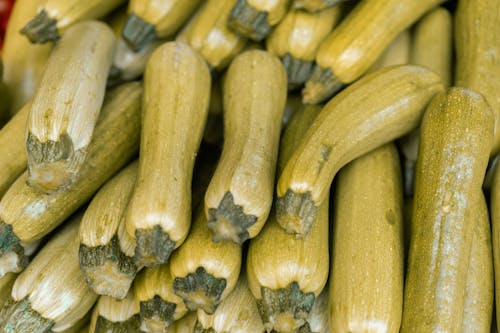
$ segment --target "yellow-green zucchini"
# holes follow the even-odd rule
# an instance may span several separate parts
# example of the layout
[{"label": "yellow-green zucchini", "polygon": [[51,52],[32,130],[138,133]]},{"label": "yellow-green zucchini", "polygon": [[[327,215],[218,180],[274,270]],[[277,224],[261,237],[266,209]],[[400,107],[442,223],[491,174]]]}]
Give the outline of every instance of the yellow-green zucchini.
[{"label": "yellow-green zucchini", "polygon": [[288,11],[290,0],[276,0],[272,1],[264,0],[236,0],[228,19],[228,26],[235,31],[240,34],[256,41],[260,41],[266,37],[274,26],[280,22]]},{"label": "yellow-green zucchini", "polygon": [[210,67],[220,71],[224,69],[237,54],[241,52],[246,42],[245,38],[230,30],[227,26],[227,21],[232,5],[238,0],[209,0],[204,3],[179,34],[176,39],[185,42],[202,54]]},{"label": "yellow-green zucchini", "polygon": [[142,124],[139,169],[136,185],[126,214],[126,228],[128,235],[136,240],[135,254],[134,259],[138,267],[153,266],[167,262],[173,250],[181,245],[188,233],[191,220],[191,182],[196,153],[198,151],[207,117],[211,80],[208,68],[202,57],[188,45],[181,42],[168,42],[159,47],[152,55],[146,68],[144,82],[144,93],[142,101]]},{"label": "yellow-green zucchini", "polygon": [[139,308],[139,304],[135,298],[134,294],[131,290],[124,299],[120,300],[107,296],[100,296],[93,311],[90,326],[88,333],[116,333],[123,332],[123,333],[144,332],[140,329]]},{"label": "yellow-green zucchini", "polygon": [[245,272],[242,272],[234,289],[225,300],[221,302],[214,313],[210,315],[199,309],[197,311],[197,321],[193,333],[224,333],[228,332],[249,333],[265,333],[264,327],[258,312],[256,302],[249,289]]},{"label": "yellow-green zucchini", "polygon": [[88,148],[86,161],[75,182],[63,190],[49,194],[45,194],[27,185],[27,172],[23,173],[14,183],[0,201],[0,259],[11,256],[17,259],[16,270],[20,270],[26,265],[27,261],[25,250],[29,248],[29,244],[38,242],[60,224],[71,214],[87,201],[98,188],[137,153],[139,147],[140,117],[140,98],[142,90],[139,83],[130,83],[119,87],[109,93],[104,103],[94,134],[94,138]]},{"label": "yellow-green zucchini", "polygon": [[7,274],[1,277],[0,278],[0,310],[6,302],[7,302],[10,297],[12,289],[12,287],[17,277],[17,274],[13,273],[7,273]]},{"label": "yellow-green zucchini", "polygon": [[[496,317],[500,319],[500,168],[497,166],[494,172],[493,180],[491,188],[491,194],[490,208],[492,232],[492,241],[494,265],[495,304],[496,312]],[[500,330],[500,320],[497,320],[495,328]]]},{"label": "yellow-green zucchini", "polygon": [[342,22],[321,44],[316,56],[316,66],[302,93],[304,102],[313,104],[322,102],[344,86],[356,80],[364,74],[375,62],[394,38],[413,23],[428,10],[445,0],[361,0]]},{"label": "yellow-green zucchini", "polygon": [[27,158],[25,142],[25,130],[31,102],[28,102],[5,126],[1,128],[0,133],[0,198],[2,197],[10,186],[15,180],[26,168],[27,162]]},{"label": "yellow-green zucchini", "polygon": [[337,5],[343,1],[346,1],[344,0],[293,0],[293,5],[292,3],[293,8],[301,9],[306,10],[312,13],[313,13],[332,7]]},{"label": "yellow-green zucchini", "polygon": [[98,19],[104,16],[126,0],[42,0],[36,8],[36,14],[31,21],[25,23],[24,27],[19,31],[29,39],[31,43],[37,43],[42,44],[51,41],[57,41],[66,31],[69,27],[78,22],[87,20]]},{"label": "yellow-green zucchini", "polygon": [[[296,239],[293,234],[289,234],[278,225],[275,218],[275,214],[271,214],[262,231],[255,239],[251,240],[247,257],[247,267],[248,283],[253,295],[257,300],[257,306],[267,332],[273,329],[280,332],[293,332],[307,327],[307,319],[316,298],[325,286],[328,276],[328,228],[329,224],[328,213],[328,200],[319,209],[317,220],[313,226],[308,236],[302,239]],[[300,140],[320,111],[320,106],[310,106],[296,112],[287,127],[281,142],[278,171],[282,169]]]},{"label": "yellow-green zucchini", "polygon": [[371,68],[366,73],[370,73],[385,67],[407,64],[410,62],[410,56],[411,40],[410,31],[407,29],[400,33],[389,45]]},{"label": "yellow-green zucchini", "polygon": [[138,163],[134,162],[124,169],[105,184],[94,197],[86,210],[80,226],[79,237],[80,244],[79,253],[80,267],[90,287],[99,295],[105,295],[120,299],[126,297],[137,271],[137,267],[134,262],[132,257],[128,256],[122,251],[120,236],[118,232],[120,224],[125,224],[125,212],[131,196],[136,179]]},{"label": "yellow-green zucchini", "polygon": [[326,199],[334,176],[340,168],[352,160],[366,153],[411,131],[420,123],[425,107],[436,93],[444,89],[437,74],[418,66],[401,65],[382,69],[366,76],[343,91],[326,104],[312,125],[302,138],[301,142],[284,168],[277,185],[277,220],[283,228],[300,236],[306,235],[313,224],[319,207]]},{"label": "yellow-green zucchini", "polygon": [[309,13],[302,10],[294,9],[289,11],[285,17],[270,34],[266,40],[266,46],[268,51],[280,58],[287,72],[288,82],[289,89],[294,89],[302,85],[310,77],[318,47],[323,40],[331,31],[336,24],[341,19],[342,7],[338,6],[333,8],[329,8],[315,13]]},{"label": "yellow-green zucchini", "polygon": [[473,232],[472,243],[466,281],[466,293],[464,307],[462,333],[484,332],[489,333],[492,321],[494,297],[494,283],[492,237],[488,212],[488,208],[482,191],[480,191],[478,197],[474,200],[480,200],[476,204],[472,213],[471,219],[474,223]]},{"label": "yellow-green zucchini", "polygon": [[144,269],[138,276],[134,283],[135,298],[139,304],[140,310],[140,326],[143,331],[148,332],[164,332],[174,321],[179,319],[187,313],[187,309],[183,302],[183,299],[175,294],[173,288],[174,278],[167,263],[153,268],[149,267]]},{"label": "yellow-green zucchini", "polygon": [[342,169],[339,173],[335,191],[334,228],[330,281],[329,302],[330,332],[399,332],[401,321],[403,301],[404,266],[403,225],[403,198],[401,172],[399,157],[394,144],[387,144],[353,161]]},{"label": "yellow-green zucchini", "polygon": [[188,19],[199,4],[201,0],[131,0],[128,5],[128,17],[123,27],[122,34],[123,38],[130,46],[136,52],[140,51],[153,42],[155,39],[171,37],[184,23]]},{"label": "yellow-green zucchini", "polygon": [[51,331],[58,332],[74,326],[91,308],[98,296],[91,291],[79,269],[78,260],[78,229],[82,214],[76,214],[42,249],[27,268],[19,275],[14,284],[10,299],[3,309],[0,320],[0,332],[39,333]]},{"label": "yellow-green zucchini", "polygon": [[89,144],[103,103],[107,77],[111,65],[115,44],[115,39],[111,29],[103,23],[95,21],[84,21],[69,28],[54,49],[49,59],[38,90],[33,99],[27,124],[26,145],[28,161],[29,184],[38,190],[49,192],[63,188],[75,180],[85,161]]},{"label": "yellow-green zucchini", "polygon": [[190,312],[180,319],[176,321],[168,328],[167,333],[193,333],[194,327],[196,323],[197,317],[196,312]]},{"label": "yellow-green zucchini", "polygon": [[263,227],[272,205],[275,167],[277,158],[282,115],[284,110],[287,90],[286,73],[278,58],[265,51],[251,50],[238,55],[231,64],[225,77],[223,90],[224,108],[224,145],[220,161],[205,195],[205,208],[209,228],[214,232],[214,241],[229,240],[241,244],[247,239],[255,237]]},{"label": "yellow-green zucchini", "polygon": [[495,128],[495,137],[492,149],[491,156],[495,156],[500,150],[500,93],[500,82],[498,78],[500,74],[500,26],[499,21],[500,1],[494,0],[463,0],[458,2],[458,6],[455,14],[454,29],[456,58],[455,77],[455,85],[468,88],[483,94],[495,114],[496,119]]},{"label": "yellow-green zucchini", "polygon": [[462,327],[466,289],[466,280],[474,228],[473,216],[479,208],[474,196],[479,193],[485,173],[493,140],[494,124],[494,115],[484,98],[479,94],[465,88],[451,88],[447,91],[439,93],[428,106],[421,125],[419,153],[416,167],[415,194],[412,221],[412,230],[404,295],[404,308],[401,332],[460,331]]},{"label": "yellow-green zucchini", "polygon": [[[452,42],[452,19],[450,14],[445,8],[437,7],[424,16],[416,25],[412,37],[412,43],[409,63],[425,67],[433,71],[439,75],[445,87],[450,86],[451,80],[451,71],[453,47]],[[400,145],[404,158],[404,191],[406,196],[412,196],[414,191],[414,178],[415,166],[417,158],[419,138],[419,130],[417,129],[400,140]]]},{"label": "yellow-green zucchini", "polygon": [[195,216],[188,238],[179,249],[174,252],[170,261],[170,271],[174,278],[173,291],[183,299],[185,305],[192,312],[199,308],[209,314],[213,314],[219,303],[229,295],[236,285],[240,271],[242,258],[242,251],[241,246],[230,242],[213,242],[211,232],[207,227],[207,222],[201,206]]},{"label": "yellow-green zucchini", "polygon": [[41,79],[46,63],[52,48],[52,44],[42,45],[32,45],[19,31],[26,22],[36,14],[37,7],[45,0],[17,0],[14,3],[8,22],[2,50],[2,58],[4,65],[4,72],[3,79],[7,86],[11,101],[10,115],[12,115],[16,113],[33,97]]}]

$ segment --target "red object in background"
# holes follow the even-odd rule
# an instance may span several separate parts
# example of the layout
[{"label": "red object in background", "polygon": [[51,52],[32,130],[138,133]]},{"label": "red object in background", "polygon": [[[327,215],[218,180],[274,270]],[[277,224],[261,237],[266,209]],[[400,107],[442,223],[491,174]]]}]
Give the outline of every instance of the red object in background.
[{"label": "red object in background", "polygon": [[3,44],[3,40],[5,33],[9,16],[14,2],[14,0],[0,0],[0,48],[1,50]]}]

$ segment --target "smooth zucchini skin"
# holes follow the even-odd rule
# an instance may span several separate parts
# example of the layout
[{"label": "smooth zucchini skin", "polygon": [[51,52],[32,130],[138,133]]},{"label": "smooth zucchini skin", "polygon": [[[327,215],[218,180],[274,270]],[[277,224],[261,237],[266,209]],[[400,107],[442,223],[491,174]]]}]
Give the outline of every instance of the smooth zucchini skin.
[{"label": "smooth zucchini skin", "polygon": [[330,332],[399,332],[402,314],[404,270],[402,178],[399,157],[394,144],[387,144],[355,160],[342,169],[338,176],[337,186],[335,191],[334,230],[330,280],[329,301]]},{"label": "smooth zucchini skin", "polygon": [[437,95],[429,104],[422,122],[420,144],[416,170],[416,182],[412,226],[412,231],[405,288],[402,332],[461,331],[466,293],[466,280],[474,227],[472,212],[477,209],[474,198],[481,189],[493,140],[494,122],[494,115],[484,98],[479,94],[467,89],[455,87]]}]

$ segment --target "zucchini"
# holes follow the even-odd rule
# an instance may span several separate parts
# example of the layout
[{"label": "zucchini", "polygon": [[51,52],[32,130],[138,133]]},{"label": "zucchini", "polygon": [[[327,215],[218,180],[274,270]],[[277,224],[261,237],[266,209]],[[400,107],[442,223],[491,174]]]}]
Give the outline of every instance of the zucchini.
[{"label": "zucchini", "polygon": [[134,259],[138,267],[153,266],[167,262],[173,250],[181,245],[188,233],[191,221],[191,180],[196,154],[200,145],[208,112],[211,80],[208,68],[202,57],[188,45],[181,42],[168,42],[159,47],[152,55],[146,68],[144,83],[144,95],[142,101],[142,126],[138,176],[126,215],[126,228],[128,235],[136,241]]},{"label": "zucchini", "polygon": [[79,225],[82,215],[77,213],[40,251],[26,270],[19,275],[14,284],[11,295],[11,299],[5,304],[0,315],[0,331],[5,332],[28,333],[42,333],[51,330],[58,332],[74,326],[92,307],[98,296],[91,291],[79,269],[77,257],[78,247],[78,233]]},{"label": "zucchini", "polygon": [[445,0],[361,0],[341,23],[321,44],[316,55],[316,65],[311,78],[307,81],[302,93],[304,103],[313,104],[319,103],[325,100],[344,86],[356,80],[364,74],[375,62],[394,38],[420,18],[426,12]]},{"label": "zucchini", "polygon": [[227,26],[227,20],[232,6],[236,0],[208,0],[203,4],[178,35],[177,39],[186,43],[201,53],[211,68],[221,71],[226,67],[237,54],[241,52],[246,43],[246,39],[232,31]]},{"label": "zucchini", "polygon": [[236,2],[232,8],[227,23],[230,28],[241,35],[252,39],[255,41],[260,41],[266,37],[274,26],[280,22],[288,11],[290,0],[278,0],[274,1],[260,0],[236,0]]},{"label": "zucchini", "polygon": [[242,272],[234,289],[228,297],[223,301],[220,304],[212,315],[207,314],[202,310],[197,310],[197,321],[193,333],[223,333],[228,332],[251,333],[265,333],[264,327],[260,318],[255,300],[249,289],[247,281],[246,274]]},{"label": "zucchini", "polygon": [[11,100],[10,114],[11,116],[18,112],[34,95],[39,84],[48,58],[52,49],[52,44],[40,45],[31,44],[19,31],[28,20],[35,15],[38,7],[44,0],[18,0],[14,2],[7,26],[2,49],[2,58],[4,65],[4,73],[3,78],[8,90]]},{"label": "zucchini", "polygon": [[126,0],[108,0],[104,1],[100,0],[45,0],[37,7],[35,16],[28,22],[24,26],[19,32],[26,36],[31,43],[35,43],[42,44],[51,41],[56,41],[61,38],[68,28],[78,22],[87,20],[98,19],[103,17],[121,4]]},{"label": "zucchini", "polygon": [[293,5],[292,5],[294,8],[306,10],[312,13],[326,9],[331,7],[336,6],[340,3],[346,0],[293,0]]},{"label": "zucchini", "polygon": [[289,90],[297,88],[303,84],[309,77],[312,71],[314,65],[314,61],[319,45],[323,40],[340,20],[342,12],[342,8],[338,6],[313,13],[309,13],[301,10],[294,9],[289,11],[285,17],[268,36],[266,40],[266,46],[268,51],[280,58],[287,72]]},{"label": "zucchini", "polygon": [[119,87],[108,93],[95,130],[93,139],[87,150],[87,159],[75,182],[63,190],[48,194],[43,193],[27,185],[27,172],[23,173],[12,185],[0,201],[0,258],[15,258],[15,271],[21,271],[27,263],[29,254],[33,246],[60,224],[83,204],[88,201],[101,185],[131,159],[137,153],[139,146],[140,118],[140,100],[142,89],[139,83],[130,83]]},{"label": "zucchini", "polygon": [[131,0],[128,5],[128,17],[123,27],[122,33],[122,37],[135,52],[139,52],[157,39],[172,37],[176,32],[192,14],[199,4],[201,0]]},{"label": "zucchini", "polygon": [[90,333],[137,332],[144,332],[138,327],[140,326],[139,313],[139,305],[134,296],[134,292],[130,292],[121,301],[108,296],[101,296],[93,310],[90,327],[86,332]]},{"label": "zucchini", "polygon": [[207,227],[205,216],[200,206],[195,217],[188,237],[178,250],[174,252],[170,261],[170,271],[174,278],[173,287],[174,293],[182,298],[188,310],[193,311],[200,309],[209,314],[213,314],[220,302],[227,298],[236,285],[240,271],[242,259],[242,246],[229,242],[213,243],[211,232]]},{"label": "zucchini", "polygon": [[179,319],[187,313],[187,309],[183,302],[183,299],[175,294],[173,289],[174,277],[171,272],[167,263],[153,268],[151,267],[145,268],[138,276],[134,283],[135,298],[139,304],[140,310],[140,327],[143,331],[150,332],[165,332],[168,327],[171,326],[174,321]]},{"label": "zucchini", "polygon": [[267,52],[258,50],[251,50],[238,55],[231,64],[226,75],[223,88],[224,110],[224,145],[220,161],[210,183],[205,196],[205,210],[209,227],[214,233],[214,241],[227,240],[240,244],[247,239],[255,237],[261,230],[271,209],[273,192],[275,167],[278,153],[280,131],[287,91],[286,74],[279,60]]},{"label": "zucchini", "polygon": [[86,211],[80,225],[79,238],[80,243],[79,252],[80,267],[88,284],[97,294],[110,296],[119,299],[125,298],[138,270],[132,257],[126,255],[121,248],[121,235],[118,231],[120,224],[124,224],[126,208],[129,202],[136,179],[138,163],[134,162],[125,168],[106,183],[93,198]]},{"label": "zucchini", "polygon": [[74,181],[83,165],[104,98],[107,77],[111,63],[115,46],[115,39],[111,30],[105,24],[95,21],[85,21],[74,25],[66,32],[54,49],[49,59],[38,90],[33,99],[28,120],[26,139],[26,147],[28,155],[28,181],[31,186],[42,191],[49,192],[58,190],[67,186]]},{"label": "zucchini", "polygon": [[278,223],[289,232],[295,233],[300,237],[306,236],[316,217],[318,208],[326,200],[333,178],[339,169],[352,160],[370,151],[407,133],[419,125],[426,105],[436,93],[443,90],[439,77],[433,72],[418,66],[401,65],[382,69],[366,76],[343,91],[326,104],[297,147],[278,180],[276,206]]},{"label": "zucchini", "polygon": [[3,156],[0,160],[0,198],[3,196],[10,186],[21,173],[26,169],[27,161],[27,157],[25,143],[25,131],[31,102],[28,102],[0,131],[0,156]]},{"label": "zucchini", "polygon": [[462,327],[466,287],[466,280],[473,235],[474,226],[472,214],[479,208],[474,199],[481,189],[493,140],[494,122],[494,115],[484,98],[479,94],[467,89],[455,87],[438,94],[429,104],[422,122],[419,152],[416,168],[415,193],[412,223],[412,233],[408,261],[408,269],[405,285],[403,319],[401,332],[460,331]]},{"label": "zucchini", "polygon": [[468,88],[482,94],[486,99],[495,114],[495,138],[490,157],[494,157],[500,150],[500,93],[500,82],[498,78],[500,74],[500,43],[498,37],[500,33],[499,15],[500,9],[500,2],[496,0],[463,0],[458,2],[454,20],[454,36],[456,57],[455,72],[455,85]]},{"label": "zucchini", "polygon": [[[291,234],[286,233],[278,224],[273,213],[269,218],[260,234],[255,238],[251,240],[247,256],[247,273],[249,287],[257,301],[257,308],[267,331],[291,332],[308,327],[307,319],[315,301],[327,282],[329,257],[328,252],[328,200],[319,209],[318,220],[312,228],[308,236],[302,239],[297,239]],[[309,106],[295,113],[286,129],[281,142],[278,170],[282,170],[283,166],[290,156],[295,146],[311,124],[321,109],[317,106]]]},{"label": "zucchini", "polygon": [[494,283],[492,238],[487,203],[481,190],[477,199],[475,199],[480,201],[476,204],[477,209],[473,210],[471,219],[474,221],[472,244],[467,274],[466,291],[463,319],[462,332],[466,333],[479,332],[490,332],[493,312],[494,294]]},{"label": "zucchini", "polygon": [[398,333],[402,315],[404,272],[403,219],[403,198],[401,172],[399,157],[394,144],[387,144],[355,160],[343,168],[339,173],[335,191],[334,228],[329,297],[330,303],[330,332],[363,332],[376,331]]}]

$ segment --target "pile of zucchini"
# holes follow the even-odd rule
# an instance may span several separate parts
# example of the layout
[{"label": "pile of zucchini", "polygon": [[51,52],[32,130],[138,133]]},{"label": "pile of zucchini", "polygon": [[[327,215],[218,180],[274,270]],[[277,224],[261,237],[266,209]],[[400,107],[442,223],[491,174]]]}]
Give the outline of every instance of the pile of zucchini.
[{"label": "pile of zucchini", "polygon": [[[9,22],[0,64],[0,333],[85,332],[251,333],[496,332],[493,308],[495,294],[500,295],[500,174],[495,157],[500,151],[500,1],[494,0],[118,0],[16,0]],[[497,295],[497,312],[500,316],[500,299]]]}]

